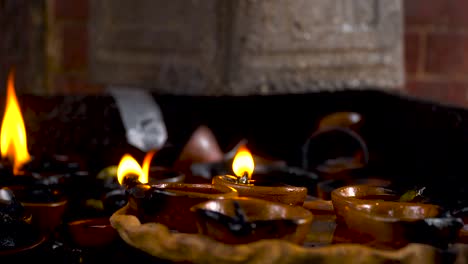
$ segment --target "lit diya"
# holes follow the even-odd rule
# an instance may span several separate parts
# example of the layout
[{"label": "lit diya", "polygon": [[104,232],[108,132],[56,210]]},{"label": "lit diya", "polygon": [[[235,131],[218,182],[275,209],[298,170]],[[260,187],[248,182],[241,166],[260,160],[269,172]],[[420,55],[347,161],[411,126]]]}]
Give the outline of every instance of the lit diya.
[{"label": "lit diya", "polygon": [[43,231],[51,231],[61,222],[61,218],[65,210],[67,200],[61,190],[52,184],[47,184],[48,179],[41,178],[41,175],[28,172],[22,169],[32,160],[27,148],[27,140],[24,122],[16,96],[14,88],[13,73],[10,73],[8,80],[6,106],[0,134],[0,147],[2,159],[2,174],[0,178],[0,185],[7,186],[12,190],[17,198],[32,215],[32,223],[38,226]]},{"label": "lit diya", "polygon": [[252,197],[292,205],[302,205],[307,195],[307,188],[303,187],[292,186],[270,178],[265,174],[254,179],[251,178],[254,171],[255,166],[253,158],[249,150],[245,146],[241,146],[238,150],[232,164],[232,168],[235,175],[227,175],[215,176],[212,181],[213,185],[228,186],[234,188],[239,192],[239,196]]},{"label": "lit diya", "polygon": [[208,200],[237,197],[237,191],[231,187],[225,186],[218,186],[207,184],[173,183],[175,182],[150,184],[149,182],[148,171],[148,166],[141,168],[137,162],[132,158],[126,155],[122,159],[118,167],[117,174],[119,183],[125,187],[128,198],[128,203],[131,213],[135,215],[143,222],[157,222],[166,225],[169,229],[186,233],[196,233],[197,229],[195,216],[190,212],[190,208],[195,205]]},{"label": "lit diya", "polygon": [[[5,111],[2,123],[0,139],[1,153],[0,172],[2,176],[0,179],[0,184],[4,185],[17,184],[30,184],[39,183],[51,185],[63,183],[65,177],[69,177],[73,174],[85,169],[84,162],[78,159],[78,157],[73,157],[61,154],[52,154],[42,153],[39,155],[31,156],[27,147],[27,137],[24,122],[18,102],[14,86],[14,75],[11,71],[8,77],[6,104]],[[16,176],[25,176],[23,177],[14,177]]]},{"label": "lit diya", "polygon": [[141,175],[141,179],[139,181],[142,183],[154,184],[161,183],[180,183],[185,181],[185,174],[177,170],[168,167],[160,166],[151,166],[151,163],[157,151],[153,150],[146,153],[142,166],[129,154],[125,154],[122,158],[118,166],[110,166],[101,171],[97,177],[100,187],[99,193],[104,195],[99,199],[102,201],[104,210],[106,213],[111,214],[122,207],[127,203],[127,199],[125,189],[121,184],[118,175],[126,175],[128,171],[132,171],[136,175]]},{"label": "lit diya", "polygon": [[87,206],[95,209],[100,208],[93,211],[85,206],[87,213],[79,216],[67,223],[69,233],[72,240],[75,244],[81,247],[99,247],[108,245],[115,241],[118,236],[116,232],[110,225],[109,220],[109,216],[119,209],[126,205],[128,201],[128,193],[124,187],[119,183],[128,174],[140,176],[134,179],[136,184],[148,183],[175,182],[181,182],[186,178],[184,174],[166,167],[156,166],[151,167],[151,162],[157,151],[149,151],[144,158],[142,168],[139,164],[131,155],[126,154],[122,157],[118,166],[111,166],[104,169],[98,174],[96,182],[98,186],[96,191],[99,195],[98,199],[87,199]]}]

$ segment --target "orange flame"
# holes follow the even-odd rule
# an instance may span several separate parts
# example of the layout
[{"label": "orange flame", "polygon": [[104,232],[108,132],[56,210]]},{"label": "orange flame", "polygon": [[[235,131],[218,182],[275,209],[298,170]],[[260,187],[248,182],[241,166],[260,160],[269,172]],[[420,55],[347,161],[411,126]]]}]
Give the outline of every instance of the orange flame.
[{"label": "orange flame", "polygon": [[14,81],[14,75],[11,71],[8,77],[6,106],[0,134],[0,142],[1,156],[8,159],[13,162],[13,172],[16,176],[20,171],[21,167],[31,159],[27,149],[27,140],[24,122],[17,99],[15,92]]},{"label": "orange flame", "polygon": [[148,183],[149,179],[149,174],[150,164],[153,157],[156,151],[149,151],[145,156],[143,163],[143,167],[141,167],[137,161],[129,154],[125,154],[122,158],[118,166],[117,171],[117,178],[119,183],[122,184],[125,176],[129,174],[134,174],[139,176],[139,182],[144,184]]},{"label": "orange flame", "polygon": [[246,172],[250,181],[251,177],[251,176],[254,170],[254,161],[252,156],[248,149],[244,146],[241,146],[238,150],[234,158],[232,166],[233,171],[238,177],[242,177]]}]

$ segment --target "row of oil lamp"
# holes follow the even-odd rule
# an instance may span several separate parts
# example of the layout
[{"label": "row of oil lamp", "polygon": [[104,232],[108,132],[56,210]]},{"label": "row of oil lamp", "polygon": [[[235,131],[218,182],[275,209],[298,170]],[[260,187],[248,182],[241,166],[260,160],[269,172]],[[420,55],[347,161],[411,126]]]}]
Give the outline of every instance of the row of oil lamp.
[{"label": "row of oil lamp", "polygon": [[342,232],[351,241],[365,243],[372,241],[378,246],[391,247],[400,247],[412,242],[419,242],[444,247],[457,241],[464,241],[467,237],[463,229],[464,223],[460,217],[442,217],[444,210],[437,205],[402,201],[397,193],[383,186],[389,183],[382,182],[343,186],[335,188],[331,193],[331,201],[322,200],[308,201],[307,188],[289,185],[263,177],[251,178],[254,168],[253,158],[245,147],[240,147],[232,163],[234,175],[225,175],[213,176],[211,184],[171,183],[158,183],[157,177],[150,185],[151,179],[132,157],[125,156],[119,165],[118,180],[125,188],[128,195],[128,213],[135,215],[143,222],[156,222],[166,225],[169,229],[187,233],[200,233],[222,242],[232,244],[247,243],[263,239],[282,239],[302,245],[311,229],[315,213],[321,214],[326,213],[334,215],[340,228],[334,233]]},{"label": "row of oil lamp", "polygon": [[[263,239],[283,239],[300,245],[304,242],[310,230],[316,208],[336,215],[338,222],[355,231],[358,237],[367,236],[374,240],[401,245],[420,240],[421,234],[430,234],[431,239],[451,241],[459,237],[463,222],[452,218],[450,230],[433,230],[428,227],[435,224],[429,220],[439,216],[442,210],[434,205],[418,203],[398,202],[397,197],[386,189],[371,184],[347,186],[332,190],[329,201],[308,201],[308,187],[294,186],[264,175],[252,177],[255,167],[254,160],[246,146],[239,146],[232,162],[233,175],[219,175],[212,178],[210,183],[188,183],[184,174],[169,168],[151,167],[151,161],[158,152],[154,151],[147,152],[142,167],[131,155],[124,155],[118,165],[107,168],[112,179],[118,183],[107,199],[121,199],[122,203],[110,209],[109,214],[126,205],[129,213],[137,216],[143,222],[158,222],[175,231],[190,233],[201,233],[221,242],[234,244],[251,242]],[[0,135],[0,147],[3,161],[1,170],[5,176],[0,182],[0,198],[0,221],[0,232],[0,240],[14,227],[23,229],[24,224],[31,224],[38,232],[36,245],[52,234],[57,227],[62,224],[68,212],[79,206],[75,204],[80,198],[80,189],[89,186],[89,182],[82,184],[80,180],[89,180],[79,166],[70,167],[73,161],[60,156],[49,158],[56,168],[43,168],[41,159],[32,157],[28,154],[25,128],[14,90],[13,79],[11,74],[8,83],[6,108]],[[109,215],[94,219],[78,219],[67,223],[71,235],[77,244],[85,247],[103,245],[117,239],[117,234],[109,224]],[[26,245],[12,241],[2,241],[3,245],[11,244],[13,248]],[[314,202],[318,202],[319,206],[314,208]]]},{"label": "row of oil lamp", "polygon": [[[257,210],[247,210],[253,202],[256,208],[266,206],[271,209],[261,210],[267,216],[275,215],[278,220],[290,210],[299,211],[305,216],[307,221],[301,224],[310,224],[313,215],[308,211],[294,206],[303,204],[307,194],[307,188],[291,186],[259,178],[254,180],[250,179],[254,170],[253,157],[245,147],[241,147],[238,151],[233,163],[234,176],[226,175],[213,178],[212,184],[203,184],[185,183],[185,175],[170,169],[150,166],[155,152],[147,152],[142,168],[130,155],[124,155],[112,178],[121,183],[106,195],[102,206],[110,205],[107,216],[93,219],[75,219],[66,223],[70,232],[76,243],[83,246],[100,245],[115,238],[116,234],[107,220],[111,213],[128,202],[129,207],[145,221],[155,221],[165,224],[174,231],[195,233],[198,229],[195,218],[205,217],[206,224],[213,220],[211,214],[201,213],[209,210],[201,208],[194,213],[194,206],[220,198],[231,199],[237,205],[241,205],[235,212],[238,216],[247,214],[239,220],[246,220],[247,215]],[[27,223],[37,231],[37,242],[53,235],[57,228],[72,211],[81,206],[80,188],[87,188],[93,184],[79,182],[89,180],[79,164],[73,167],[74,161],[64,156],[42,157],[33,157],[28,153],[26,130],[14,89],[13,74],[9,75],[7,89],[7,101],[0,134],[0,144],[2,161],[0,185],[1,189],[0,202],[0,234],[1,244],[6,246],[0,249],[16,249],[20,246],[29,246],[25,241],[31,241],[23,235],[11,241],[10,236],[18,233],[17,229]],[[293,236],[295,242],[303,241],[305,233],[298,235],[292,235],[288,223],[285,234],[266,232],[274,237]],[[110,201],[120,198],[124,202],[117,205]],[[222,222],[227,219],[218,218],[215,222]],[[252,199],[239,199],[239,197],[249,197]],[[242,221],[236,223],[247,225]],[[44,166],[49,162],[52,166]],[[207,232],[212,229],[207,227]]]}]

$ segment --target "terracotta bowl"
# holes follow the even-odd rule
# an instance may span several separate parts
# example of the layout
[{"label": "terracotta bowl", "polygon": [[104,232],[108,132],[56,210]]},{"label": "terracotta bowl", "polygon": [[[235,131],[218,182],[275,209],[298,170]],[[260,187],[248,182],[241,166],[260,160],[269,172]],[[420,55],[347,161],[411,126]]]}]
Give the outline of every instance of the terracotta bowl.
[{"label": "terracotta bowl", "polygon": [[303,244],[312,222],[313,216],[311,212],[299,206],[291,206],[280,203],[272,202],[260,199],[244,197],[237,197],[239,198],[213,200],[192,206],[191,210],[196,216],[198,229],[201,234],[206,235],[218,241],[230,244],[241,244],[248,243],[264,239],[280,239],[289,241],[298,244]]},{"label": "terracotta bowl", "polygon": [[[117,166],[110,166],[100,172],[98,178],[103,181],[97,189],[105,188],[101,192],[101,199],[103,206],[104,213],[110,215],[122,207],[127,203],[127,196],[124,189],[117,180]],[[172,168],[163,166],[151,166],[149,172],[149,184],[170,183],[181,183],[185,181],[185,174]]]},{"label": "terracotta bowl", "polygon": [[[337,222],[346,222],[347,215],[351,208],[356,208],[358,205],[363,204],[372,206],[379,205],[379,208],[384,208],[388,209],[393,208],[399,208],[402,206],[409,209],[401,211],[409,214],[414,213],[414,208],[421,208],[418,218],[429,217],[433,217],[440,213],[440,208],[436,205],[417,203],[397,202],[400,196],[396,194],[393,190],[384,187],[368,185],[352,185],[339,188],[331,192],[331,198],[332,202],[337,218]],[[408,217],[415,219],[416,215]]]},{"label": "terracotta bowl", "polygon": [[30,212],[33,215],[32,222],[33,225],[38,227],[43,233],[50,233],[54,231],[62,222],[62,218],[64,214],[68,200],[61,200],[61,201],[48,203],[38,203],[22,202],[26,210]]},{"label": "terracotta bowl", "polygon": [[220,199],[237,197],[238,193],[235,189],[227,186],[217,186],[209,184],[168,183],[163,183],[152,185],[138,185],[129,190],[129,204],[131,212],[135,214],[142,222],[157,222],[166,225],[169,229],[186,233],[197,233],[197,228],[195,218],[190,212],[190,208],[199,203],[215,199]]},{"label": "terracotta bowl", "polygon": [[363,179],[356,178],[358,179],[331,179],[322,181],[318,183],[316,187],[317,191],[317,197],[326,200],[330,200],[332,191],[341,187],[352,185],[369,185],[383,187],[389,186],[391,182],[388,180],[376,178],[361,178]]},{"label": "terracotta bowl", "polygon": [[304,202],[307,195],[307,188],[301,187],[292,186],[280,183],[272,182],[262,179],[256,179],[254,185],[237,184],[234,177],[230,177],[226,175],[216,176],[212,179],[212,184],[219,186],[228,186],[233,188],[237,190],[240,196],[257,198],[274,202],[277,202],[289,205],[302,205]]},{"label": "terracotta bowl", "polygon": [[[431,228],[432,223],[425,221],[445,221],[441,218],[439,219],[435,218],[441,213],[441,208],[436,205],[419,203],[397,202],[397,197],[391,190],[381,187],[365,185],[359,185],[339,188],[332,192],[332,201],[339,224],[344,225],[351,231],[377,243],[381,243],[396,246],[402,246],[412,242],[425,242],[436,237],[441,238],[438,240],[446,239],[445,235],[452,233],[451,227],[445,230]],[[457,230],[456,224],[453,228]],[[428,232],[432,234],[429,237]]]},{"label": "terracotta bowl", "polygon": [[433,217],[438,214],[438,210],[432,206],[416,205],[395,205],[384,203],[382,204],[377,203],[373,204],[359,204],[349,210],[346,215],[345,221],[347,228],[359,234],[366,235],[371,239],[377,242],[398,245],[402,246],[414,241],[419,236],[418,232],[419,228],[414,228],[419,220]]},{"label": "terracotta bowl", "polygon": [[52,188],[50,195],[46,200],[38,195],[37,200],[32,189],[38,187],[33,185],[31,186],[9,186],[8,188],[12,189],[16,197],[24,206],[26,211],[32,215],[32,219],[31,224],[39,229],[42,233],[47,234],[53,232],[61,223],[67,206],[68,200],[59,189]]},{"label": "terracotta bowl", "polygon": [[83,219],[70,222],[67,224],[69,233],[71,238],[76,245],[80,247],[102,247],[110,244],[115,241],[119,237],[117,232],[110,224],[108,216],[103,218],[97,218]]}]

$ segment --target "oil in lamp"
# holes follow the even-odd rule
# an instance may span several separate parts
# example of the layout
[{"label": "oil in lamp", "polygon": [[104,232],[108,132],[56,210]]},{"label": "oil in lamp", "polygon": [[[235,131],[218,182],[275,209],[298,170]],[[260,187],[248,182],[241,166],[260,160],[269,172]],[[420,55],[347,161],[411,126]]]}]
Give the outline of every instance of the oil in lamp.
[{"label": "oil in lamp", "polygon": [[303,187],[293,186],[284,183],[273,178],[269,178],[267,174],[263,174],[256,179],[252,179],[255,167],[253,158],[249,150],[245,146],[241,146],[237,151],[232,164],[232,169],[235,175],[225,175],[215,176],[212,180],[213,185],[222,185],[231,187],[235,189],[239,192],[239,196],[251,197],[293,205],[302,205],[307,195],[307,188]]}]

